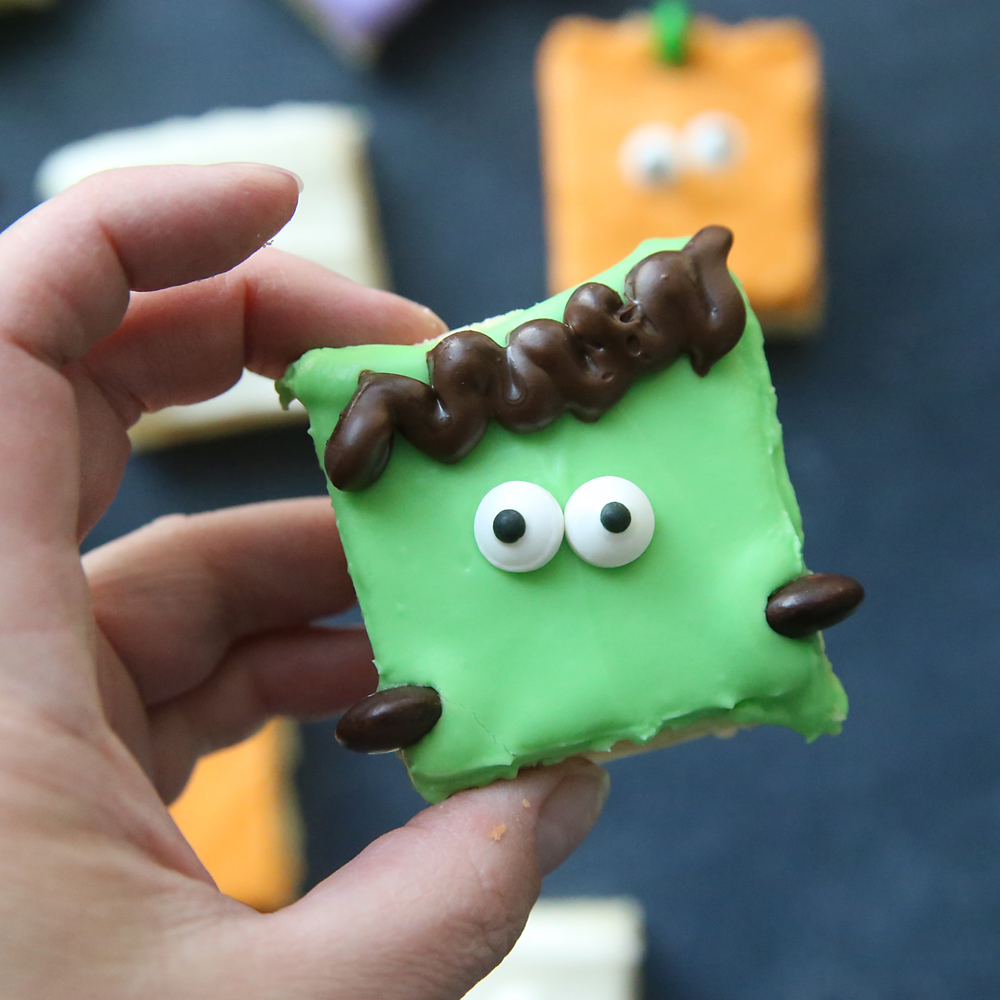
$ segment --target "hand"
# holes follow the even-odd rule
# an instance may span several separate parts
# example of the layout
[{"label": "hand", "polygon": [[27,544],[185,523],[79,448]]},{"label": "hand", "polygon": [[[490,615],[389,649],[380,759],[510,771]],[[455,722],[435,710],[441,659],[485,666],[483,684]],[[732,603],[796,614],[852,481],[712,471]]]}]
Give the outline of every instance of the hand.
[{"label": "hand", "polygon": [[297,198],[295,178],[277,169],[243,165],[117,170],[93,177],[35,210],[0,236],[0,710],[0,958],[6,999],[55,1000],[316,998],[438,1000],[460,997],[506,953],[520,932],[543,875],[561,862],[595,822],[607,791],[605,773],[579,759],[456,796],[382,838],[298,902],[277,914],[261,915],[219,894],[163,805],[180,792],[198,755],[245,737],[273,713],[329,714],[347,706],[376,684],[364,631],[311,629],[308,622],[351,606],[353,594],[329,505],[325,498],[266,504],[192,517],[169,517],[79,559],[78,542],[113,498],[129,451],[126,429],[143,411],[209,398],[236,382],[244,365],[273,378],[310,346],[427,339],[444,329],[434,314],[396,296],[359,287],[310,263],[261,247],[293,214]]}]

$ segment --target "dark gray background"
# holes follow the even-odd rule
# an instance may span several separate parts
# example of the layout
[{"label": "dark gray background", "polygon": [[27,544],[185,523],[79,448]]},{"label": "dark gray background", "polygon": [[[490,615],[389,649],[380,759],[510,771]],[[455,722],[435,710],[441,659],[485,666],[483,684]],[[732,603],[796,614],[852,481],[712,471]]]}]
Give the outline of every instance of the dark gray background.
[{"label": "dark gray background", "polygon": [[[869,1000],[995,996],[1000,982],[1000,668],[1000,450],[996,411],[1000,370],[998,143],[1000,6],[993,0],[707,0],[702,8],[725,18],[796,13],[812,22],[824,44],[828,79],[826,200],[830,301],[828,326],[813,344],[770,349],[790,467],[804,513],[810,566],[855,575],[868,586],[869,600],[853,620],[828,634],[830,653],[853,702],[843,736],[807,746],[790,731],[756,731],[729,743],[708,740],[611,766],[614,788],[605,816],[586,844],[545,886],[549,894],[634,894],[646,904],[649,926],[648,996],[654,1000]],[[532,68],[534,48],[552,17],[579,9],[613,17],[624,5],[610,0],[439,0],[397,36],[376,73],[345,69],[275,0],[65,0],[54,13],[0,22],[0,223],[7,224],[32,205],[30,176],[50,149],[91,133],[224,105],[266,105],[282,99],[340,100],[365,105],[373,116],[376,183],[396,287],[458,324],[543,298],[543,245]],[[105,541],[160,514],[322,490],[306,435],[290,430],[133,459],[115,504],[88,543]],[[307,726],[300,784],[308,823],[310,880],[320,878],[421,805],[394,759],[359,759],[337,749],[327,724]]]}]

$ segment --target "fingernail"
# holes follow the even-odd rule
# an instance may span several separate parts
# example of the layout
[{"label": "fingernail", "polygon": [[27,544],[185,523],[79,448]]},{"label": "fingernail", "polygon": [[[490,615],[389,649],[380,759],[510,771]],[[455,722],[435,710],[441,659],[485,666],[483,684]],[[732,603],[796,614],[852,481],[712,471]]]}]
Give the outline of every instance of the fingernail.
[{"label": "fingernail", "polygon": [[539,869],[543,877],[557,868],[585,838],[597,821],[610,790],[610,778],[605,770],[595,765],[590,765],[569,775],[560,782],[541,807],[536,827],[536,852]]},{"label": "fingernail", "polygon": [[299,193],[301,193],[304,189],[304,182],[300,175],[288,169],[284,168],[276,167],[277,170],[292,177],[296,182]]},{"label": "fingernail", "polygon": [[427,307],[421,307],[430,331],[430,337],[435,337],[448,330],[447,326],[444,322],[434,311]]},{"label": "fingernail", "polygon": [[296,183],[300,194],[304,189],[304,181],[298,174],[291,170],[276,165],[265,163],[250,161],[233,161],[232,165],[254,167],[260,169],[271,170],[293,178]]}]

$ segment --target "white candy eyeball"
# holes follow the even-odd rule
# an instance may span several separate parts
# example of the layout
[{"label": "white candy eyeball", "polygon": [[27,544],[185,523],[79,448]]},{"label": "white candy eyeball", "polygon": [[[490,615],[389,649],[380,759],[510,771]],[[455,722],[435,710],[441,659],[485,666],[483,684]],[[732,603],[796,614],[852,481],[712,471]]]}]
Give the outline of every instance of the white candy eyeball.
[{"label": "white candy eyeball", "polygon": [[646,189],[663,187],[674,183],[678,172],[680,158],[676,133],[671,126],[661,123],[648,123],[636,127],[624,138],[619,151],[619,166],[626,180],[635,186]]},{"label": "white candy eyeball", "polygon": [[605,476],[586,482],[572,494],[565,508],[565,533],[570,546],[585,561],[601,568],[618,567],[634,561],[646,550],[654,533],[655,519],[652,507],[644,492],[632,482],[619,477]]},{"label": "white candy eyeball", "polygon": [[735,165],[742,153],[745,143],[743,128],[737,119],[723,112],[709,111],[694,117],[686,124],[682,136],[684,162],[694,169],[712,172],[725,170]]},{"label": "white candy eyeball", "polygon": [[543,566],[551,560],[560,547],[564,533],[563,512],[557,500],[541,486],[523,481],[509,481],[489,491],[480,503],[475,515],[474,524],[475,539],[482,554],[495,567],[510,572],[530,572]]}]

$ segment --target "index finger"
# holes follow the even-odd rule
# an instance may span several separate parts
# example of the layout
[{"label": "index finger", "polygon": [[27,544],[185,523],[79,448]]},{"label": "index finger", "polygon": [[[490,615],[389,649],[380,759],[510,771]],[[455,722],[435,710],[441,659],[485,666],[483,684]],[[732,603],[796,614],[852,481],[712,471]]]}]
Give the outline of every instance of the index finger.
[{"label": "index finger", "polygon": [[96,341],[118,327],[128,304],[130,291],[144,291],[184,284],[227,271],[258,249],[290,220],[297,203],[297,180],[281,168],[247,164],[222,164],[208,167],[169,166],[108,171],[91,176],[18,220],[0,236],[0,268],[7,278],[7,291],[0,305],[0,338],[57,367],[83,355]]},{"label": "index finger", "polygon": [[[276,168],[224,164],[216,167],[167,167],[116,171],[94,176],[28,214],[0,236],[0,271],[6,280],[0,310],[0,465],[5,470],[0,495],[0,545],[7,557],[18,561],[34,544],[76,543],[78,488],[78,432],[74,393],[61,371],[118,326],[126,310],[131,289],[153,289],[200,279],[233,267],[273,235],[291,217],[298,197],[295,177]],[[45,603],[41,594],[25,595],[36,607]],[[24,610],[17,601],[7,612],[19,616]]]}]

